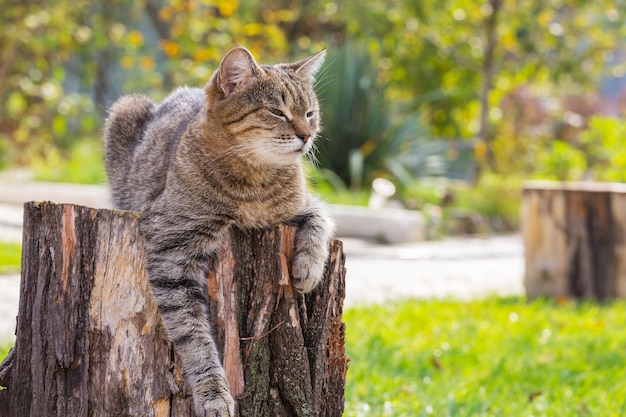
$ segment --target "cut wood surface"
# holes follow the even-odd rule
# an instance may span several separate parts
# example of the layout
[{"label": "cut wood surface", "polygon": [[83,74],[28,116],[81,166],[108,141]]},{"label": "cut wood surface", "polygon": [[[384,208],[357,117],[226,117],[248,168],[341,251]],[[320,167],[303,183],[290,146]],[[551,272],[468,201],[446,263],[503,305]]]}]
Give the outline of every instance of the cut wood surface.
[{"label": "cut wood surface", "polygon": [[522,214],[522,223],[526,263],[525,284],[527,293],[531,298],[543,295],[603,299],[626,296],[626,184],[583,182],[579,183],[527,182],[524,188]]},{"label": "cut wood surface", "polygon": [[[166,336],[148,284],[143,245],[138,226],[138,215],[131,213],[49,203],[26,203],[25,207],[22,272],[16,346],[0,367],[0,385],[8,388],[0,392],[0,417],[41,416],[194,416],[192,403],[170,342]],[[233,231],[212,261],[208,284],[211,315],[239,416],[342,416],[347,361],[344,351],[344,326],[342,322],[345,270],[341,241],[333,241],[324,280],[316,290],[305,296],[296,293],[290,283],[289,272],[295,228],[281,226],[267,231]]]}]

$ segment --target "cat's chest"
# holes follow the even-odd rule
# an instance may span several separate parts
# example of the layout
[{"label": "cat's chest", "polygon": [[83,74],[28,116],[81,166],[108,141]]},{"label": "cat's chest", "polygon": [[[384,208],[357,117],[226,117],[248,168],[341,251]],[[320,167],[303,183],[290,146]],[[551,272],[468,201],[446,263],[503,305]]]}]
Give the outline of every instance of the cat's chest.
[{"label": "cat's chest", "polygon": [[301,198],[291,196],[291,199],[283,198],[273,198],[265,200],[259,200],[239,202],[236,207],[236,214],[235,218],[239,227],[246,228],[261,228],[270,227],[280,223],[286,222],[292,219],[302,211],[303,207],[303,202]]}]

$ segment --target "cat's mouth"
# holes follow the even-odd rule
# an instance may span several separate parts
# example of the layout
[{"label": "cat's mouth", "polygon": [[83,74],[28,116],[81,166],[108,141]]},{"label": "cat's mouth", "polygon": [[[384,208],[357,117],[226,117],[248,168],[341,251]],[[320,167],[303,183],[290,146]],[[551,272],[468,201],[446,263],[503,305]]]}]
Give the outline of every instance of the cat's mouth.
[{"label": "cat's mouth", "polygon": [[307,153],[311,148],[312,144],[311,141],[303,142],[299,140],[283,141],[273,141],[271,148],[265,148],[261,153],[266,162],[270,162],[273,164],[281,166],[286,165],[291,165],[297,163],[301,157]]},{"label": "cat's mouth", "polygon": [[[302,148],[284,153],[283,157],[288,160],[296,160],[303,156],[306,152],[305,148],[303,146]],[[290,162],[294,162],[292,161],[287,161]]]},{"label": "cat's mouth", "polygon": [[310,142],[302,142],[298,143],[293,143],[289,145],[292,145],[283,150],[284,151],[283,153],[287,155],[296,155],[301,156],[308,152],[311,146]]}]

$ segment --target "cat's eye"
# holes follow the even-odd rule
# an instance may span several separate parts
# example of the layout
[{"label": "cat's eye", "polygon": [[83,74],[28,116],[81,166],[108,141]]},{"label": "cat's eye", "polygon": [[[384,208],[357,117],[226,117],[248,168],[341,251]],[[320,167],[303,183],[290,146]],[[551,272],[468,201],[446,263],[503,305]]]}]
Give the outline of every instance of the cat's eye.
[{"label": "cat's eye", "polygon": [[314,111],[310,111],[306,113],[306,117],[309,118],[313,117],[314,113]]},{"label": "cat's eye", "polygon": [[274,108],[269,108],[269,111],[273,114],[279,117],[285,117],[285,115],[281,110]]}]

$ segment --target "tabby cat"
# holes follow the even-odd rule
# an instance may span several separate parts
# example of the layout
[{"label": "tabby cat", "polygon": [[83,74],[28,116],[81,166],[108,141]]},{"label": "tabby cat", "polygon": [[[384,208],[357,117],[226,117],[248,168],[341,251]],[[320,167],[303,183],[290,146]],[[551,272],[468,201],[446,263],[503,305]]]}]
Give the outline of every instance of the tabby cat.
[{"label": "tabby cat", "polygon": [[235,47],[228,52],[204,89],[179,88],[158,105],[145,95],[134,94],[122,97],[111,106],[105,126],[105,160],[115,208],[140,212],[140,229],[146,241],[147,265],[151,287],[168,333],[181,360],[184,373],[192,391],[196,412],[200,417],[234,416],[234,404],[207,317],[206,280],[209,258],[231,226],[244,229],[266,228],[282,223],[297,225],[292,277],[296,290],[310,292],[321,280],[334,226],[321,203],[307,191],[300,159],[309,151],[320,128],[320,116],[317,99],[313,88],[314,78],[324,59],[324,51],[294,63],[270,66],[258,64],[244,47]]}]

